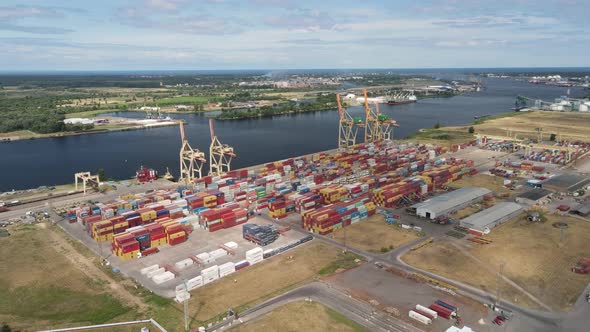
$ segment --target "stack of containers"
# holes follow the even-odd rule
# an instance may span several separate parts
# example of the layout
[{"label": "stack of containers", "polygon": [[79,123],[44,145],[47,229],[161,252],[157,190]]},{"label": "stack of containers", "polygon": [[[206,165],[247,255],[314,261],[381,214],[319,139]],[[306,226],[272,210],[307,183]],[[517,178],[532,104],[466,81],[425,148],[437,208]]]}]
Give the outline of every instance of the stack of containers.
[{"label": "stack of containers", "polygon": [[275,200],[277,201],[270,202],[268,205],[269,216],[272,218],[277,219],[281,219],[287,216],[286,209],[286,204],[285,200]]},{"label": "stack of containers", "polygon": [[368,197],[364,196],[353,200],[342,202],[306,212],[302,214],[303,226],[306,230],[317,232],[322,235],[328,234],[336,229],[347,226],[375,214],[376,208],[375,204],[370,201]]},{"label": "stack of containers", "polygon": [[208,253],[204,252],[204,253],[197,254],[196,256],[202,263],[203,264],[209,264],[214,262],[216,260]]},{"label": "stack of containers", "polygon": [[252,265],[262,261],[263,259],[263,252],[262,248],[258,247],[253,249],[246,251],[246,259],[250,265]]},{"label": "stack of containers", "polygon": [[100,242],[112,241],[113,237],[113,224],[111,220],[102,220],[104,221],[99,221],[92,224],[92,236],[95,241]]},{"label": "stack of containers", "polygon": [[139,243],[132,234],[126,233],[122,233],[114,236],[112,244],[113,248],[113,253],[123,260],[128,260],[136,258],[140,250]]},{"label": "stack of containers", "polygon": [[208,253],[210,258],[214,260],[220,259],[221,258],[227,255],[227,252],[223,249],[220,248],[212,251]]},{"label": "stack of containers", "polygon": [[146,225],[145,228],[148,231],[150,240],[150,245],[152,248],[156,248],[167,243],[167,235],[166,235],[164,227],[160,224],[156,223],[150,225]]},{"label": "stack of containers", "polygon": [[337,185],[329,185],[329,186],[322,188],[319,192],[325,204],[330,204],[339,201],[348,197],[348,193],[347,189],[341,186]]},{"label": "stack of containers", "polygon": [[243,230],[243,238],[249,241],[256,243],[257,245],[264,246],[268,245],[274,242],[279,236],[279,235],[274,225],[261,226],[253,224],[245,224],[242,226]]},{"label": "stack of containers", "polygon": [[140,250],[141,251],[147,250],[147,249],[151,248],[151,243],[150,234],[148,230],[143,227],[136,227],[136,228],[132,230],[128,230],[135,238],[139,244]]},{"label": "stack of containers", "polygon": [[394,208],[403,198],[413,194],[422,195],[422,190],[424,183],[423,179],[406,179],[392,184],[386,185],[377,189],[373,190],[371,197],[374,203],[380,206],[391,208]]}]

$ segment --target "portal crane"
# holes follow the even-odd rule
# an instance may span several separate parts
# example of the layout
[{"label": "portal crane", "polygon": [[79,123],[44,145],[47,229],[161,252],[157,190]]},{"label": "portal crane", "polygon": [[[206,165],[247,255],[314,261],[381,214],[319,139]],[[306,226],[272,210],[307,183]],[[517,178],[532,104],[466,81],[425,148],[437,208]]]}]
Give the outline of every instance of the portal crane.
[{"label": "portal crane", "polygon": [[210,166],[209,175],[216,175],[218,176],[230,171],[231,167],[230,166],[232,158],[236,157],[235,153],[233,148],[226,144],[222,144],[217,137],[214,132],[213,119],[209,120],[211,138],[210,153]]},{"label": "portal crane", "polygon": [[190,145],[185,135],[184,124],[181,120],[180,125],[180,132],[182,144],[180,151],[180,174],[179,181],[184,181],[187,186],[202,177],[202,168],[204,163],[206,163],[205,153],[200,151],[199,149],[193,149]]},{"label": "portal crane", "polygon": [[349,114],[347,110],[343,108],[341,104],[340,95],[336,94],[339,116],[339,131],[338,148],[347,148],[352,146],[356,144],[356,138],[358,130],[358,127],[363,127],[362,119],[356,117],[354,118]]},{"label": "portal crane", "polygon": [[365,131],[364,142],[367,143],[376,142],[380,140],[380,127],[378,121],[378,115],[375,110],[369,107],[366,88],[362,90],[364,94],[365,114]]},{"label": "portal crane", "polygon": [[378,140],[391,140],[393,137],[393,133],[394,127],[399,127],[396,120],[391,119],[386,115],[380,113],[379,109],[379,105],[380,104],[376,103],[376,107],[377,119],[379,125],[379,129],[380,139]]},{"label": "portal crane", "polygon": [[393,136],[393,128],[398,127],[397,122],[386,115],[380,114],[379,109],[379,104],[375,102],[375,110],[369,107],[366,89],[364,89],[365,111],[365,143],[376,142],[384,140],[390,140]]}]

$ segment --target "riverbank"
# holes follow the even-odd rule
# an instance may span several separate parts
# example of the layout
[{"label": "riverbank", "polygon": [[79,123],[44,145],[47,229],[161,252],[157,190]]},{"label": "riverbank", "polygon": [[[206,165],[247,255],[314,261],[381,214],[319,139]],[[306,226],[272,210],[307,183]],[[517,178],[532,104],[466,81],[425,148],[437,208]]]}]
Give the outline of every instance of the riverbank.
[{"label": "riverbank", "polygon": [[167,121],[148,123],[137,123],[131,124],[127,123],[125,124],[121,123],[103,124],[91,129],[80,131],[58,132],[54,133],[42,134],[35,133],[31,131],[20,131],[4,133],[0,133],[0,143],[9,143],[13,141],[28,140],[51,138],[96,134],[100,134],[113,132],[126,131],[155,128],[155,127],[178,126],[181,120],[167,120]]}]

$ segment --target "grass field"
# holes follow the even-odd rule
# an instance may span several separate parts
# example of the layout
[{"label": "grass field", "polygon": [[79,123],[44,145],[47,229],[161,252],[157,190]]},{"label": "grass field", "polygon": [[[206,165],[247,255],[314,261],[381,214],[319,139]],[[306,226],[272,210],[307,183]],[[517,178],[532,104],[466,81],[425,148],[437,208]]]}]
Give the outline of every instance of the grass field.
[{"label": "grass field", "polygon": [[[358,223],[346,227],[346,242],[348,246],[366,251],[377,252],[387,251],[419,238],[415,231],[410,231],[404,230],[395,225],[388,225],[384,220],[384,216],[379,214],[370,217]],[[334,234],[334,238],[340,242],[344,242],[344,230],[340,229]]]},{"label": "grass field", "polygon": [[[488,267],[497,270],[503,261],[505,276],[547,305],[555,309],[568,310],[576,300],[585,286],[590,282],[590,275],[581,275],[573,273],[570,269],[580,257],[587,257],[590,240],[590,223],[576,218],[548,215],[548,222],[531,224],[525,221],[524,215],[496,228],[486,237],[493,241],[490,245],[469,244],[471,248],[467,250],[467,254],[460,253],[451,246],[439,242],[404,256],[404,260],[411,265],[465,282],[489,291],[494,290],[496,283],[496,277],[488,272]],[[503,293],[513,302],[515,297],[518,303],[530,305],[530,301],[523,298],[516,290],[504,285]],[[566,221],[569,225],[564,242],[560,244],[560,231],[551,225],[557,221]]]},{"label": "grass field", "polygon": [[361,332],[368,331],[367,329],[337,312],[316,302],[293,302],[285,305],[260,318],[234,328],[230,331],[241,332],[274,331],[291,331],[322,332],[326,331],[339,332]]},{"label": "grass field", "polygon": [[0,256],[3,260],[1,265],[0,286],[0,321],[8,323],[13,329],[33,330],[55,326],[73,326],[103,323],[129,316],[132,304],[127,304],[113,292],[107,281],[92,278],[69,260],[65,255],[65,247],[57,244],[50,229],[42,229],[38,226],[29,225],[10,228],[11,236],[0,239]]},{"label": "grass field", "polygon": [[452,129],[443,128],[439,129],[423,129],[407,137],[406,139],[415,142],[427,144],[434,144],[444,146],[448,148],[452,145],[465,143],[473,140],[474,138],[473,134],[469,134],[467,131],[467,127],[462,131],[459,130],[453,127]]},{"label": "grass field", "polygon": [[[534,112],[520,112],[508,113],[498,117],[481,120],[479,124],[474,125],[476,133],[483,134],[505,136],[508,129],[519,137],[525,137],[535,139],[538,137],[535,128],[542,127],[545,134],[544,140],[549,140],[550,133],[560,134],[562,139],[575,140],[590,142],[590,137],[587,130],[590,126],[590,114],[574,112],[548,112],[536,111]],[[444,129],[455,130],[459,132],[466,131],[468,126],[463,126]]]},{"label": "grass field", "polygon": [[465,177],[461,179],[448,184],[448,188],[457,189],[465,187],[482,187],[486,188],[490,190],[495,194],[510,193],[511,191],[503,186],[503,178],[484,174],[475,174],[477,175]]},{"label": "grass field", "polygon": [[[284,290],[319,276],[320,272],[329,273],[341,267],[349,267],[351,263],[356,257],[351,254],[344,256],[337,248],[318,243],[310,243],[264,262],[247,268],[211,284],[191,292],[193,299],[190,303],[190,310],[193,315],[192,318],[198,321],[205,321],[227,311],[227,308],[244,309],[272,296],[277,295]],[[294,259],[289,259],[290,255]]]},{"label": "grass field", "polygon": [[166,105],[187,104],[201,104],[210,102],[214,102],[223,98],[216,96],[181,96],[179,97],[165,98],[157,100],[158,105]]}]

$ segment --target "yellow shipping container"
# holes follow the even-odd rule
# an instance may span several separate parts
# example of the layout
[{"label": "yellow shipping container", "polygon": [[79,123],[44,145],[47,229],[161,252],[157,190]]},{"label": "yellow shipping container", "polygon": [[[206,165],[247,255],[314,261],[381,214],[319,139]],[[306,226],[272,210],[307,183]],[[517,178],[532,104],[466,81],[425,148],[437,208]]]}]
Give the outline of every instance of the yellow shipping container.
[{"label": "yellow shipping container", "polygon": [[169,239],[175,239],[181,237],[185,235],[185,232],[184,231],[180,231],[180,232],[172,234],[170,234],[168,235]]}]

